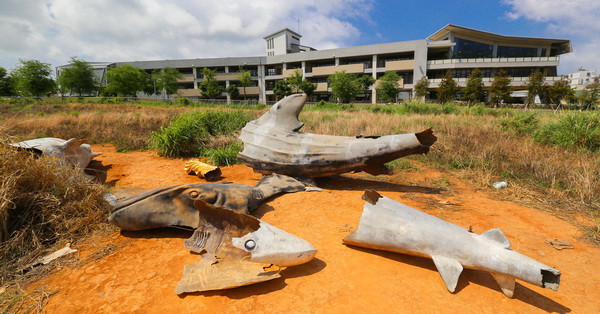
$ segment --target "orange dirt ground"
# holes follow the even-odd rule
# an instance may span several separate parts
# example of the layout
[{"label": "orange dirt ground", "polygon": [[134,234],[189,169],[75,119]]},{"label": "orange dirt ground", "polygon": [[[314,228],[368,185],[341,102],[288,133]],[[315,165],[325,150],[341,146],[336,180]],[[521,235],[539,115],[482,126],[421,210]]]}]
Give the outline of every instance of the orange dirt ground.
[{"label": "orange dirt ground", "polygon": [[[308,263],[283,270],[279,279],[228,290],[178,295],[173,293],[185,265],[198,262],[201,257],[185,249],[182,242],[192,233],[174,228],[140,232],[117,232],[108,236],[92,239],[80,248],[82,257],[106,246],[118,247],[113,253],[78,268],[63,268],[33,286],[52,294],[44,310],[50,313],[96,313],[100,312],[179,313],[202,312],[253,313],[422,312],[553,312],[600,313],[600,249],[580,240],[582,233],[574,226],[547,213],[508,202],[494,199],[486,189],[475,189],[446,174],[419,166],[418,170],[386,178],[383,183],[361,173],[319,180],[323,192],[303,192],[281,195],[263,204],[254,214],[265,221],[312,243],[318,250],[316,258]],[[346,247],[340,240],[358,226],[364,202],[361,198],[364,189],[374,189],[391,198],[466,228],[471,227],[476,234],[495,227],[501,228],[510,240],[513,249],[560,270],[562,274],[560,289],[556,291],[541,288],[518,280],[514,299],[506,298],[488,272],[464,269],[455,293],[448,293],[432,261],[428,259],[381,251]],[[105,152],[96,158],[95,167],[106,171],[106,182],[114,185],[114,192],[119,196],[131,195],[146,189],[177,184],[203,182],[199,178],[184,174],[183,159],[159,158],[152,152],[117,153],[111,145],[95,145],[92,150]],[[223,181],[254,185],[261,177],[246,166],[223,167]],[[548,238],[559,238],[569,241],[575,248],[570,250],[556,250],[543,242]]]}]

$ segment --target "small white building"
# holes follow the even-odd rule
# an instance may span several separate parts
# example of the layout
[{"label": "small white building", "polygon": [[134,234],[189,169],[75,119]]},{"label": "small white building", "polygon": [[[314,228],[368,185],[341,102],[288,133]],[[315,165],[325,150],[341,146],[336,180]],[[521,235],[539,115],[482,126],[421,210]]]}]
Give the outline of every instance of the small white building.
[{"label": "small white building", "polygon": [[567,75],[570,81],[570,85],[572,89],[579,90],[583,90],[589,84],[594,82],[594,78],[597,76],[595,71],[590,71],[585,69],[581,67],[577,72]]}]

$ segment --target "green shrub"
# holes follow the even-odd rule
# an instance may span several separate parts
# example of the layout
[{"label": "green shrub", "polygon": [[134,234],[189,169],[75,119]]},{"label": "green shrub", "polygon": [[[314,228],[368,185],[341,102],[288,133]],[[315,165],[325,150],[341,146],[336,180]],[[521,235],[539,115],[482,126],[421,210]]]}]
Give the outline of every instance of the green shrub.
[{"label": "green shrub", "polygon": [[166,127],[162,127],[157,131],[152,133],[151,142],[151,147],[159,149],[158,154],[162,156],[174,157],[181,156],[195,156],[201,153],[210,137],[216,135],[231,135],[245,125],[251,118],[250,116],[241,111],[195,111],[182,114],[178,116]]},{"label": "green shrub", "polygon": [[541,143],[566,147],[573,147],[591,151],[595,151],[600,149],[600,114],[590,113],[570,113],[561,117],[556,121],[550,122],[543,125],[539,131],[534,134],[534,139]]},{"label": "green shrub", "polygon": [[437,104],[420,102],[407,102],[400,105],[398,112],[404,114],[438,114],[442,113],[441,106]]},{"label": "green shrub", "polygon": [[224,147],[205,149],[203,153],[204,156],[209,158],[210,162],[215,165],[220,166],[228,166],[239,163],[237,155],[243,148],[242,144],[236,141],[235,141]]},{"label": "green shrub", "polygon": [[511,117],[503,118],[499,120],[500,127],[504,131],[510,132],[515,135],[522,135],[533,134],[539,125],[539,121],[536,112],[517,112]]}]

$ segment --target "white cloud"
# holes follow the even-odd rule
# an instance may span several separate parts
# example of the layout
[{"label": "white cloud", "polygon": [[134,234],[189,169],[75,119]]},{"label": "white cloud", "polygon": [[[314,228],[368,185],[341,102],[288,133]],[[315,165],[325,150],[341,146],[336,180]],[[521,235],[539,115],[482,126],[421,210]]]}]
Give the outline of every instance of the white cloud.
[{"label": "white cloud", "polygon": [[10,68],[17,64],[19,58],[34,59],[50,63],[54,66],[67,63],[72,55],[90,61],[124,61],[234,56],[255,56],[264,55],[263,36],[286,27],[296,30],[299,18],[303,43],[320,49],[344,46],[359,35],[359,30],[348,21],[355,19],[367,20],[373,0],[333,0],[329,1],[305,0],[274,1],[270,0],[236,1],[210,0],[197,1],[177,0],[140,0],[132,1],[110,0],[99,1],[91,0],[1,0],[0,5],[0,49],[0,66]]},{"label": "white cloud", "polygon": [[593,70],[600,71],[600,18],[600,0],[504,0],[503,2],[511,6],[512,10],[506,15],[510,19],[524,19],[547,24],[547,31],[551,34],[572,40],[574,52],[561,57],[561,70],[565,73],[574,72],[580,66]]}]

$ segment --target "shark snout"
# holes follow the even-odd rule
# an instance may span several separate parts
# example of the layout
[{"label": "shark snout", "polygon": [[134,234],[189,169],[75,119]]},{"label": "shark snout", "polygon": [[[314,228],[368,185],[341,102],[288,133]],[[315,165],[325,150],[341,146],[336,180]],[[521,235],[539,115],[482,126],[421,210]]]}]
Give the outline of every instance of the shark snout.
[{"label": "shark snout", "polygon": [[283,267],[293,266],[305,263],[311,260],[315,257],[317,250],[307,241],[284,231],[278,228],[261,221],[260,228],[256,231],[239,238],[232,238],[233,245],[246,251],[251,253],[250,261],[258,263],[272,264]]}]

